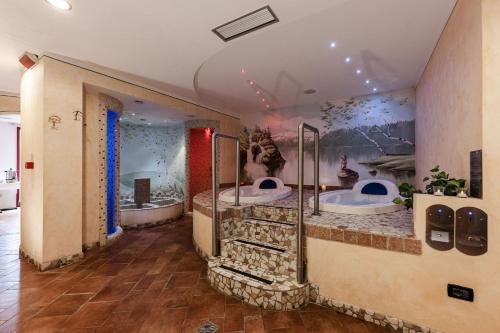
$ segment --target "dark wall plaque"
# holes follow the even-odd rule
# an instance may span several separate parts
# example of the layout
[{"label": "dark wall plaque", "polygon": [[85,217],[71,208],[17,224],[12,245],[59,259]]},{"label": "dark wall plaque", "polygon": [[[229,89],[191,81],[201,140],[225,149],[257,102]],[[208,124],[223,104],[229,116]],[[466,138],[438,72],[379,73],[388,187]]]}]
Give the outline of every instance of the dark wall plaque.
[{"label": "dark wall plaque", "polygon": [[444,251],[451,250],[454,246],[454,210],[447,206],[443,205],[434,205],[427,208],[426,213],[426,243],[431,247],[437,250]]},{"label": "dark wall plaque", "polygon": [[138,207],[142,206],[143,203],[149,203],[150,201],[150,180],[149,178],[147,179],[135,179],[134,184],[134,200]]},{"label": "dark wall plaque", "polygon": [[482,198],[482,150],[478,150],[470,152],[470,196],[477,198]]},{"label": "dark wall plaque", "polygon": [[486,213],[480,209],[472,207],[463,207],[456,211],[456,248],[463,253],[468,255],[475,256],[486,253],[488,248],[488,234],[487,229],[488,217]]}]

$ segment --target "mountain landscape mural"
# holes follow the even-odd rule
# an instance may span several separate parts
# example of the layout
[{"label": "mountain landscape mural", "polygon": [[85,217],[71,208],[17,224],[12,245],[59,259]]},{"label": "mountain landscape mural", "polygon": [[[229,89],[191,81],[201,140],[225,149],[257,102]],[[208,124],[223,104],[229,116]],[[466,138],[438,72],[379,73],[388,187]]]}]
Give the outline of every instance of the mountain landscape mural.
[{"label": "mountain landscape mural", "polygon": [[[320,129],[320,184],[350,186],[359,180],[372,178],[412,182],[415,172],[415,89],[406,89],[398,91],[326,101],[323,105],[317,105],[286,111],[288,116],[284,115],[285,110],[275,110],[265,113],[246,121],[240,135],[241,143],[241,171],[243,181],[250,182],[262,176],[273,176],[281,178],[287,184],[297,184],[297,127],[300,122],[304,121]],[[307,135],[305,147],[305,184],[313,184],[313,148],[312,135]]]}]

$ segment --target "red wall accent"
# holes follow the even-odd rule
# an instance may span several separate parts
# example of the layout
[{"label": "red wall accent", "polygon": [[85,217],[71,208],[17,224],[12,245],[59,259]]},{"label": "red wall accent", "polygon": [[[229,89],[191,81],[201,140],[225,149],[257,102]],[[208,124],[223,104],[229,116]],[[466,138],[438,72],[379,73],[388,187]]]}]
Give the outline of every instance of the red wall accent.
[{"label": "red wall accent", "polygon": [[213,131],[212,129],[198,128],[192,128],[189,133],[190,137],[189,142],[189,156],[188,160],[189,166],[189,211],[193,211],[193,197],[199,193],[211,189],[211,138]]}]

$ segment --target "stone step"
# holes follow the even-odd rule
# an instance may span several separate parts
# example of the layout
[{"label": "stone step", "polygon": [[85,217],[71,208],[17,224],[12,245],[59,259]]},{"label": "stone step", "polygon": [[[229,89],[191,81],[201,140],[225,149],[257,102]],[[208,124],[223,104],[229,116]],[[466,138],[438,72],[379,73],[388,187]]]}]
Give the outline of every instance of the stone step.
[{"label": "stone step", "polygon": [[285,222],[251,218],[242,221],[237,231],[238,235],[250,239],[254,239],[258,241],[276,245],[293,250],[296,248],[296,225]]},{"label": "stone step", "polygon": [[296,271],[296,253],[283,247],[268,243],[262,242],[252,239],[237,236],[237,237],[228,238],[221,241],[221,256],[240,262],[243,264],[249,264],[260,268],[272,274],[283,275],[295,277]]},{"label": "stone step", "polygon": [[228,258],[220,257],[211,257],[208,263],[208,278],[212,287],[225,294],[242,300],[246,303],[270,310],[289,310],[296,309],[308,303],[309,294],[309,284],[298,284],[293,278],[283,275],[271,274],[262,268],[242,263]]},{"label": "stone step", "polygon": [[295,223],[297,222],[297,209],[288,207],[282,207],[263,205],[253,205],[251,212],[252,216],[258,218],[284,222]]}]

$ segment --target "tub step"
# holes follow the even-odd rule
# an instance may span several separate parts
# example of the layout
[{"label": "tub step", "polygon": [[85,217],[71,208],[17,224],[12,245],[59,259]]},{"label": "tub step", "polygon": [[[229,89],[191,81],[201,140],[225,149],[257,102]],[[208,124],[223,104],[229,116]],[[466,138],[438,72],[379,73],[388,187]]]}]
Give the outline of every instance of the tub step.
[{"label": "tub step", "polygon": [[283,247],[278,246],[274,244],[267,243],[241,237],[234,237],[221,241],[221,254],[222,256],[244,264],[249,264],[262,269],[273,274],[284,275],[294,277],[296,273],[296,253]]},{"label": "tub step", "polygon": [[265,220],[252,218],[250,219],[245,219],[238,230],[238,235],[248,239],[279,246],[287,249],[294,250],[296,246],[296,226],[288,223]]},{"label": "tub step", "polygon": [[247,303],[269,310],[290,310],[298,308],[304,305],[308,302],[309,288],[309,284],[298,284],[290,276],[272,274],[261,268],[253,265],[246,264],[223,257],[218,257],[209,259],[208,278],[212,286],[224,294],[238,298]]}]

